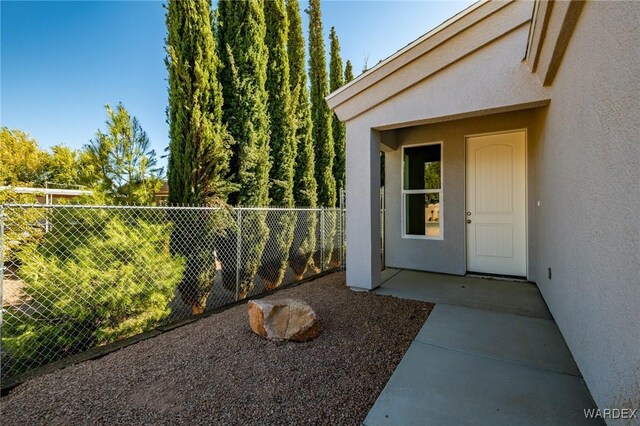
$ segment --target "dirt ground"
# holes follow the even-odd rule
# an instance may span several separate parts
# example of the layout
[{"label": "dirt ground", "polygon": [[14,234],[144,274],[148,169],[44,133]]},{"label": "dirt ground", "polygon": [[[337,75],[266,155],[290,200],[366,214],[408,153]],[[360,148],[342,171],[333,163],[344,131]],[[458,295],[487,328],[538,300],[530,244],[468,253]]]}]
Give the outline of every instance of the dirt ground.
[{"label": "dirt ground", "polygon": [[25,283],[17,277],[17,267],[11,265],[6,268],[3,276],[2,299],[2,307],[20,304],[25,298],[22,290],[25,284]]},{"label": "dirt ground", "polygon": [[321,332],[317,339],[306,343],[270,342],[253,333],[248,326],[246,304],[240,305],[145,341],[125,348],[99,359],[82,363],[32,380],[18,387],[0,400],[3,425],[34,424],[346,424],[361,424],[379,394],[433,307],[427,303],[352,291],[346,287],[344,273],[335,273],[293,288],[280,291],[268,298],[296,298],[304,300],[314,308],[320,320]]}]

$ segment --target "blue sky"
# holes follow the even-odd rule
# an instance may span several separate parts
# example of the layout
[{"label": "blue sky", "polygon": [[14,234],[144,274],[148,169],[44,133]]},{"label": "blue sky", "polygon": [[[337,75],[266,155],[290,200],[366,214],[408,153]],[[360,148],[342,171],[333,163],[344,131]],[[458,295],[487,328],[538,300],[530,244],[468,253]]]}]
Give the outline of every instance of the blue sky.
[{"label": "blue sky", "polygon": [[[27,131],[45,148],[60,143],[79,149],[93,137],[98,128],[104,128],[105,104],[117,104],[120,100],[128,110],[139,119],[157,152],[161,155],[168,144],[166,69],[164,63],[165,11],[160,1],[112,1],[88,2],[47,1],[43,2],[1,1],[0,6],[0,61],[0,125]],[[369,68],[474,2],[467,1],[323,1],[322,8],[324,29],[327,41],[330,27],[335,26],[340,40],[343,62],[350,58],[358,75],[367,56]],[[307,16],[303,13],[303,27],[307,30]],[[306,7],[307,1],[301,1],[301,10]]]}]

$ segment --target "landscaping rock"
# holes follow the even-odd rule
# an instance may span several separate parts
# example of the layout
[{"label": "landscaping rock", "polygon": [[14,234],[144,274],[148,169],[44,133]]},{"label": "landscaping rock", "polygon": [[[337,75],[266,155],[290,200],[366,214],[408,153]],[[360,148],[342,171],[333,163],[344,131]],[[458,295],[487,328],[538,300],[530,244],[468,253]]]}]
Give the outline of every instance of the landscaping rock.
[{"label": "landscaping rock", "polygon": [[311,307],[303,301],[295,299],[284,299],[280,300],[257,300],[248,302],[248,309],[249,321],[251,328],[255,333],[274,341],[291,340],[301,342],[308,341],[316,338],[319,333],[319,324],[317,316]]}]

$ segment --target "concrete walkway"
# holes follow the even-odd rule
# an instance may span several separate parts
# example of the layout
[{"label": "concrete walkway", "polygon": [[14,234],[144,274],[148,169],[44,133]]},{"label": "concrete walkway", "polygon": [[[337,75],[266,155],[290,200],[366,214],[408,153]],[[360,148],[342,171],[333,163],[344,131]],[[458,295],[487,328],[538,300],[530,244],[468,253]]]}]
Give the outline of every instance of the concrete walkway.
[{"label": "concrete walkway", "polygon": [[383,275],[383,284],[376,293],[433,302],[436,306],[372,408],[364,422],[366,426],[381,425],[554,425],[599,424],[585,419],[583,409],[596,407],[574,361],[536,286],[532,284],[387,269]]}]

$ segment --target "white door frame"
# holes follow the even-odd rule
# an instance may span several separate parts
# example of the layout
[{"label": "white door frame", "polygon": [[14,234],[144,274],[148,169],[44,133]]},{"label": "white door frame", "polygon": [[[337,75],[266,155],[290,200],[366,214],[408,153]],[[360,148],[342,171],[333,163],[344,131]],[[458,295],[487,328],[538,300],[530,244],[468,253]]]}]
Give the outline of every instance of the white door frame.
[{"label": "white door frame", "polygon": [[[464,137],[464,159],[465,163],[464,172],[464,178],[465,192],[464,190],[465,201],[464,216],[462,220],[466,221],[467,203],[467,151],[468,139],[473,137],[499,135],[502,134],[524,132],[525,142],[525,229],[525,250],[526,254],[525,259],[525,277],[529,280],[529,258],[530,254],[529,243],[529,175],[528,171],[529,167],[528,162],[528,128],[517,128],[507,130],[481,133],[467,134]],[[468,264],[467,261],[468,226],[464,226],[465,230],[465,245],[464,249],[465,263],[465,270]]]}]

